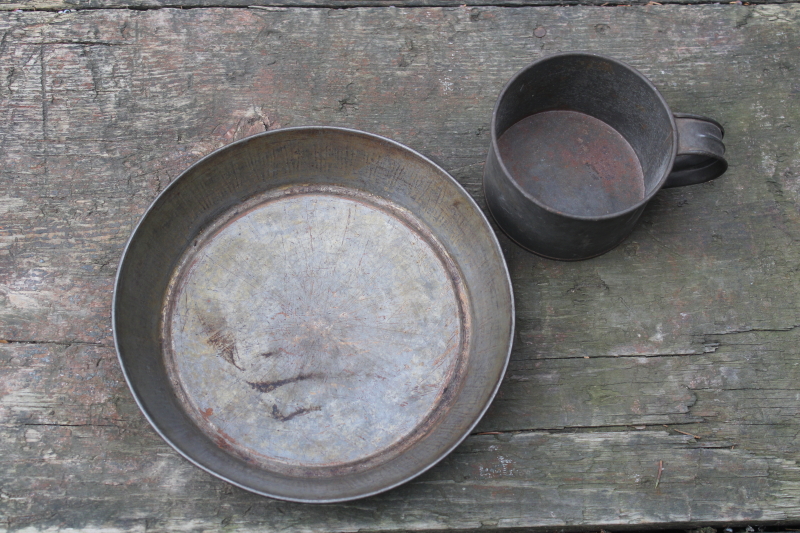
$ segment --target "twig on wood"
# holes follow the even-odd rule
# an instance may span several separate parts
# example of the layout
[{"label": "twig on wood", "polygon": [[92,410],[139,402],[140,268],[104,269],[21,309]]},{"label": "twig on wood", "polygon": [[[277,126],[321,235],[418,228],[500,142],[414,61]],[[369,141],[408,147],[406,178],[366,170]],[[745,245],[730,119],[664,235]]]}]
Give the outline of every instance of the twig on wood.
[{"label": "twig on wood", "polygon": [[675,431],[681,434],[693,437],[694,438],[699,440],[701,437],[690,433],[679,430],[672,428]]},{"label": "twig on wood", "polygon": [[663,470],[663,460],[659,460],[658,467],[657,476],[655,484],[655,488],[657,489],[659,485]]},{"label": "twig on wood", "polygon": [[685,435],[690,436],[698,440],[702,439],[701,438],[700,436],[686,432],[673,428],[671,428],[667,425],[662,425],[666,428],[671,429],[676,432]]},{"label": "twig on wood", "polygon": [[481,432],[475,434],[477,435],[498,435],[503,433],[496,431],[491,431],[489,432]]}]

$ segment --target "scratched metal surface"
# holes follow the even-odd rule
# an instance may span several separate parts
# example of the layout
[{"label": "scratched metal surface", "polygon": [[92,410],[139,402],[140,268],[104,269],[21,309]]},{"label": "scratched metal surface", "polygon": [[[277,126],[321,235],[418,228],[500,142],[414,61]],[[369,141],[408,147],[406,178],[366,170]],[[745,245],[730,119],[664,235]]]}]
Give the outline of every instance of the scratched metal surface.
[{"label": "scratched metal surface", "polygon": [[420,223],[396,217],[370,197],[345,189],[303,187],[257,199],[253,208],[243,215],[233,215],[189,250],[176,287],[168,300],[174,303],[166,322],[173,383],[182,390],[189,413],[220,442],[246,456],[290,466],[366,465],[365,459],[400,445],[406,449],[411,435],[437,407],[465,355],[467,324],[461,305],[466,299],[458,270],[432,235],[423,233]]},{"label": "scratched metal surface", "polygon": [[158,432],[190,461],[228,481],[258,493],[291,500],[323,502],[352,499],[391,488],[426,470],[454,448],[478,421],[496,391],[507,363],[513,327],[513,303],[508,275],[497,240],[477,206],[450,176],[420,155],[383,138],[338,128],[296,128],[267,133],[236,143],[193,166],[160,195],[135,230],[122,261],[115,292],[114,327],[120,361],[137,402]]}]

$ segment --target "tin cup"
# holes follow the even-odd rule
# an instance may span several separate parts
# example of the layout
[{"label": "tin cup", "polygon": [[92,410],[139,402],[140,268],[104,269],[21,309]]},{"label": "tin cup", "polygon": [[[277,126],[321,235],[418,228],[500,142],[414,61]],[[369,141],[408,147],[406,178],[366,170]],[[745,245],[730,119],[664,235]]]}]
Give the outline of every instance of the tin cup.
[{"label": "tin cup", "polygon": [[491,142],[484,172],[484,188],[488,208],[501,229],[519,245],[539,255],[559,260],[579,260],[598,256],[614,248],[629,235],[648,202],[661,188],[689,185],[714,179],[726,171],[722,125],[709,118],[672,112],[654,85],[641,73],[620,61],[589,53],[561,53],[538,60],[515,75],[502,90],[492,113]]}]

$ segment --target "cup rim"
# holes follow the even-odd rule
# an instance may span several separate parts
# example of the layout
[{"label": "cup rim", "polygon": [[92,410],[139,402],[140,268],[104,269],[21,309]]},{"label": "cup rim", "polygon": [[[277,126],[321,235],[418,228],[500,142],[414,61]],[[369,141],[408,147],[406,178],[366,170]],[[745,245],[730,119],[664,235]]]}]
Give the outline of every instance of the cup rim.
[{"label": "cup rim", "polygon": [[[490,126],[491,132],[491,148],[504,175],[514,188],[525,198],[544,210],[559,216],[578,220],[595,221],[612,219],[632,213],[639,209],[651,200],[663,186],[672,169],[678,148],[678,137],[675,116],[665,100],[654,84],[638,70],[625,62],[600,54],[588,52],[560,52],[543,57],[528,64],[513,75],[506,83],[497,98],[492,113]],[[672,162],[649,193],[645,195],[643,199],[619,211],[603,215],[579,215],[567,213],[558,210],[544,203],[522,188],[507,169],[500,154],[496,129],[497,116],[500,105],[509,89],[519,77],[531,69],[551,60],[571,56],[605,60],[628,70],[644,82],[650,89],[667,112],[671,127],[673,140],[670,161]]]}]

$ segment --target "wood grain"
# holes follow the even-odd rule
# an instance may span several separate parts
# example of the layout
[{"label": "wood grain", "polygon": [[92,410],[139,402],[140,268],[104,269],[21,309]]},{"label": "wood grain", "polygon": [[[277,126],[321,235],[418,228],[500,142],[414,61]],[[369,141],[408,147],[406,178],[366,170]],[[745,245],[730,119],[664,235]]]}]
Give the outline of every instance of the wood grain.
[{"label": "wood grain", "polygon": [[[563,6],[592,5],[596,6],[677,5],[710,4],[709,0],[665,0],[654,4],[652,0],[464,0],[270,0],[0,0],[0,11],[72,11],[102,9],[129,9],[146,10],[168,8],[268,8],[295,7],[340,9],[347,8],[384,7],[454,7],[467,6],[479,8],[489,6],[519,7],[530,6]],[[746,2],[738,1],[740,5],[750,5],[792,3],[796,0],[750,0]]]},{"label": "wood grain", "polygon": [[[799,423],[800,250],[800,81],[800,6],[714,6],[450,8],[103,10],[62,13],[21,12],[0,14],[0,339],[0,470],[0,528],[141,530],[254,529],[314,531],[427,530],[517,527],[591,529],[631,526],[797,523],[800,519]],[[381,496],[341,505],[305,506],[266,500],[227,485],[185,462],[153,433],[133,402],[116,363],[110,329],[110,306],[116,265],[131,229],[157,193],[193,161],[228,142],[266,129],[313,124],[348,126],[391,137],[436,160],[482,202],[480,182],[493,100],[507,79],[531,60],[562,50],[592,50],[629,62],[652,79],[675,111],[708,114],[725,125],[730,170],[716,182],[658,193],[633,234],[621,247],[599,258],[576,263],[551,262],[526,253],[501,236],[517,297],[517,337],[507,378],[477,432],[448,458],[419,479]],[[665,469],[655,488],[659,461]]]}]

